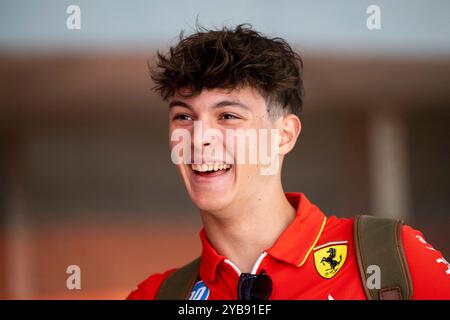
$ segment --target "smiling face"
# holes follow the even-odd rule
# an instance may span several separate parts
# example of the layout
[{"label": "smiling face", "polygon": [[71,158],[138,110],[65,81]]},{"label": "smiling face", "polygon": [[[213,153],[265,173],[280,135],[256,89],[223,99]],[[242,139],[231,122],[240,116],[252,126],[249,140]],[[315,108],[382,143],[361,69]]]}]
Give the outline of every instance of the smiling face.
[{"label": "smiling face", "polygon": [[[219,89],[203,90],[197,95],[190,97],[184,97],[178,94],[172,97],[169,104],[169,133],[171,138],[173,132],[178,129],[183,129],[189,132],[191,139],[190,145],[193,164],[182,163],[177,165],[191,199],[198,208],[205,211],[216,212],[235,206],[239,208],[239,203],[246,202],[257,197],[275,183],[280,183],[280,168],[270,175],[262,175],[259,160],[255,163],[240,163],[236,157],[236,150],[240,143],[235,137],[231,145],[225,137],[232,130],[246,130],[250,129],[257,132],[261,129],[269,130],[279,128],[283,123],[282,119],[275,121],[269,118],[265,99],[260,95],[258,91],[249,87],[242,87],[238,89],[229,90]],[[197,131],[194,135],[194,127],[198,129],[198,123],[201,123],[201,135],[212,129],[221,134],[224,139],[218,137],[200,139]],[[210,156],[206,156],[205,152],[207,148],[223,151],[223,156],[218,156],[218,151]],[[203,155],[203,159],[195,162],[194,155],[195,151]],[[177,142],[170,139],[171,148],[175,147]]]}]

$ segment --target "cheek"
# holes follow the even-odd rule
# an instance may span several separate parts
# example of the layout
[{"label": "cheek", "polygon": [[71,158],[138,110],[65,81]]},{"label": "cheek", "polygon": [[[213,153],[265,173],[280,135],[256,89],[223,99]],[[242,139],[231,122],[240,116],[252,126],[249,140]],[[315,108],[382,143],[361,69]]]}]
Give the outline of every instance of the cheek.
[{"label": "cheek", "polygon": [[257,165],[253,164],[254,165],[239,165],[239,169],[240,173],[239,175],[242,182],[243,183],[252,185],[256,182],[261,180],[260,167],[261,166]]},{"label": "cheek", "polygon": [[169,147],[172,152],[172,149],[177,146],[180,142],[178,141],[172,141],[169,136],[169,142],[168,140],[169,144]]},{"label": "cheek", "polygon": [[181,129],[181,128],[175,125],[171,122],[172,123],[169,123],[168,129],[168,133],[169,141],[171,137],[175,134],[177,134],[175,133]]},{"label": "cheek", "polygon": [[180,174],[184,177],[185,173],[186,174],[185,170],[185,166],[183,165],[177,165],[177,169]]},{"label": "cheek", "polygon": [[190,161],[190,156],[192,153],[192,131],[185,128],[170,127],[168,137],[168,143],[172,160],[175,158],[183,158],[183,161]]}]

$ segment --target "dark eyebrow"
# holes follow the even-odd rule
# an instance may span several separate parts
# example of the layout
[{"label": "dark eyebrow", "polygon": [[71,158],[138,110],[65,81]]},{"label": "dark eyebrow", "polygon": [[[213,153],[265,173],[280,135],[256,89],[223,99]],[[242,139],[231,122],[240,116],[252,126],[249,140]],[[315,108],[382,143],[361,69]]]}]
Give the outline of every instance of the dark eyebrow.
[{"label": "dark eyebrow", "polygon": [[169,109],[173,107],[178,106],[184,107],[192,110],[192,107],[188,104],[180,100],[174,100],[169,103]]},{"label": "dark eyebrow", "polygon": [[224,100],[219,102],[215,105],[214,104],[214,108],[217,108],[229,106],[235,106],[243,108],[247,110],[249,110],[249,107],[241,102],[235,101]]},{"label": "dark eyebrow", "polygon": [[[249,111],[249,107],[241,102],[229,100],[224,100],[217,103],[212,107],[215,108],[219,108],[229,106],[235,106],[243,108]],[[169,103],[169,108],[176,107],[174,106],[179,106],[187,108],[192,110],[193,108],[188,104],[180,100],[174,100]]]}]

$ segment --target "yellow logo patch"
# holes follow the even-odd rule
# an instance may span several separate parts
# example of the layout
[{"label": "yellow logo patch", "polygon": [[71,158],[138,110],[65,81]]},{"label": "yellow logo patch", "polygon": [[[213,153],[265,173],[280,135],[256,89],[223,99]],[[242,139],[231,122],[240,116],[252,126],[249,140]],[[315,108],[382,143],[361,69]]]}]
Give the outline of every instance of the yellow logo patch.
[{"label": "yellow logo patch", "polygon": [[339,245],[331,245],[320,249],[314,252],[314,260],[316,269],[321,276],[327,279],[329,279],[336,275],[341,268],[344,264],[347,256],[347,245],[345,244]]}]

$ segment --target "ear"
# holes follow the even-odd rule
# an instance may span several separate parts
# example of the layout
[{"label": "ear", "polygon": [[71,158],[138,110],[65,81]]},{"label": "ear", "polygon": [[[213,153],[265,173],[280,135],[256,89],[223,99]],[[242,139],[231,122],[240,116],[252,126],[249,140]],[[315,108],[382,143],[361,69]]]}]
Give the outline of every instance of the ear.
[{"label": "ear", "polygon": [[288,114],[280,119],[279,127],[280,131],[280,138],[279,151],[280,155],[285,155],[291,151],[294,147],[299,135],[301,131],[301,123],[300,118],[293,114]]}]

